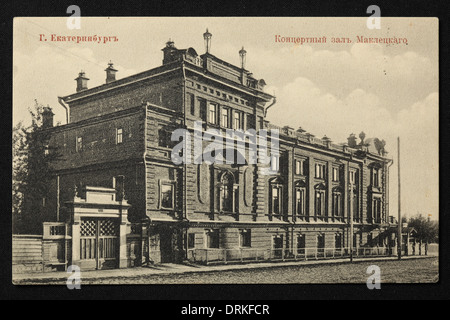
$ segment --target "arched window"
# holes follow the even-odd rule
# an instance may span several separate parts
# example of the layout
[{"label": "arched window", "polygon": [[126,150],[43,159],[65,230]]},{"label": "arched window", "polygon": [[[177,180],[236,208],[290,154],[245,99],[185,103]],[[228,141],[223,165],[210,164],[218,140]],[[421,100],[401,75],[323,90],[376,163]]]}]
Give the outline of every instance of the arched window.
[{"label": "arched window", "polygon": [[220,182],[220,212],[237,212],[237,202],[236,200],[237,186],[235,183],[234,175],[230,172],[223,172]]}]

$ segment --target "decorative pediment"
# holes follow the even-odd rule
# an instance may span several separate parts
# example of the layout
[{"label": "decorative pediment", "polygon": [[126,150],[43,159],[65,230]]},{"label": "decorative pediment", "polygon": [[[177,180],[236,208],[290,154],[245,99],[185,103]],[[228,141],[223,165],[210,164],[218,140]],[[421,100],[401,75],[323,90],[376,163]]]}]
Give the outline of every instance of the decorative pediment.
[{"label": "decorative pediment", "polygon": [[297,180],[295,183],[295,187],[306,187],[306,182],[303,180]]},{"label": "decorative pediment", "polygon": [[268,181],[272,184],[284,184],[284,180],[280,177],[276,177],[271,179]]},{"label": "decorative pediment", "polygon": [[326,185],[323,183],[319,183],[315,185],[314,188],[314,189],[319,190],[326,190]]}]

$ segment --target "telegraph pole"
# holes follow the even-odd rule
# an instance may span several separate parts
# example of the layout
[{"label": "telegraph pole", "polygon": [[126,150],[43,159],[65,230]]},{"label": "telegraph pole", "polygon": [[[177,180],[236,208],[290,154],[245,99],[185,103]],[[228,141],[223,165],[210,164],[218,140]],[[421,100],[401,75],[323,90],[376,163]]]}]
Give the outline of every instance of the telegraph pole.
[{"label": "telegraph pole", "polygon": [[353,183],[350,178],[350,190],[349,194],[350,198],[350,205],[349,203],[350,209],[350,235],[349,239],[350,249],[350,262],[353,262],[353,236],[354,238],[353,232],[354,234],[353,227]]},{"label": "telegraph pole", "polygon": [[401,205],[401,189],[400,168],[400,139],[398,136],[397,140],[398,144],[398,242],[398,259],[401,260],[402,240],[402,226]]}]

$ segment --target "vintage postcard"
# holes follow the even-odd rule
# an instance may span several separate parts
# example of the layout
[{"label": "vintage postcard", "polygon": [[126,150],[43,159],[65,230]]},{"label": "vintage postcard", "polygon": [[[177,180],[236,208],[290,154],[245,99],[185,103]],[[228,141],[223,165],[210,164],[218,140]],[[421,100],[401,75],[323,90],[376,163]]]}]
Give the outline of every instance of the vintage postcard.
[{"label": "vintage postcard", "polygon": [[13,192],[12,279],[14,284],[64,285],[73,290],[88,284],[282,284],[355,283],[377,289],[382,283],[436,283],[439,279],[439,215],[438,18],[386,18],[375,15],[358,18],[253,17],[80,17],[74,5],[72,17],[15,17],[13,32]]}]

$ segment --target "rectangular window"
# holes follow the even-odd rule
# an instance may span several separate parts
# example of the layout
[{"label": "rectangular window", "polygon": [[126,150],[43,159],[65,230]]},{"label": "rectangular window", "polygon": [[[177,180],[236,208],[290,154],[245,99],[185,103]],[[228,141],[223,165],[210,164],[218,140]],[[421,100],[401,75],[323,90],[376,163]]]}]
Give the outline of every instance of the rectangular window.
[{"label": "rectangular window", "polygon": [[296,211],[297,215],[305,215],[305,193],[306,193],[304,188],[297,188],[296,191]]},{"label": "rectangular window", "polygon": [[373,170],[372,168],[373,172],[372,176],[373,178],[372,185],[375,187],[379,187],[380,185],[380,170],[377,168],[373,168]]},{"label": "rectangular window", "polygon": [[160,207],[164,209],[174,209],[174,185],[171,183],[162,183],[160,187]]},{"label": "rectangular window", "polygon": [[229,126],[229,109],[227,108],[222,108],[221,113],[221,126],[228,128]]},{"label": "rectangular window", "polygon": [[335,237],[335,248],[340,249],[338,248],[342,248],[342,234],[336,234]]},{"label": "rectangular window", "polygon": [[315,178],[321,179],[325,179],[325,164],[316,164],[315,167]]},{"label": "rectangular window", "polygon": [[238,232],[240,232],[240,247],[251,247],[251,230],[249,229],[242,229]]},{"label": "rectangular window", "polygon": [[76,140],[76,150],[77,152],[82,151],[83,147],[83,144],[82,137],[77,137]]},{"label": "rectangular window", "polygon": [[339,181],[339,169],[335,167],[333,168],[332,181],[336,182]]},{"label": "rectangular window", "polygon": [[117,128],[116,131],[116,144],[121,144],[123,141],[123,129],[121,128]]},{"label": "rectangular window", "polygon": [[333,215],[337,217],[340,217],[342,214],[342,203],[341,194],[339,193],[333,193]]},{"label": "rectangular window", "polygon": [[299,175],[303,175],[305,174],[304,167],[304,160],[296,160],[295,163],[295,174]]},{"label": "rectangular window", "polygon": [[219,229],[210,229],[212,230],[207,230],[207,248],[219,248]]},{"label": "rectangular window", "polygon": [[214,124],[218,123],[217,122],[217,115],[216,111],[217,107],[215,104],[209,104],[209,115],[208,117],[209,123]]},{"label": "rectangular window", "polygon": [[166,148],[170,148],[172,146],[171,135],[171,134],[164,129],[159,129],[158,132],[158,146]]},{"label": "rectangular window", "polygon": [[125,185],[125,177],[122,175],[118,175],[120,176],[113,177],[113,187],[116,191],[116,199],[117,201],[121,201],[124,199]]},{"label": "rectangular window", "polygon": [[323,234],[319,234],[317,237],[317,246],[320,250],[321,249],[325,248],[325,238]]},{"label": "rectangular window", "polygon": [[272,155],[271,158],[271,170],[274,171],[278,171],[279,165],[279,156],[275,155]]},{"label": "rectangular window", "polygon": [[199,99],[200,117],[205,123],[207,120],[207,114],[206,101],[203,99]]},{"label": "rectangular window", "polygon": [[193,94],[189,93],[187,93],[187,101],[188,105],[187,108],[189,111],[191,115],[195,115],[195,99]]},{"label": "rectangular window", "polygon": [[379,198],[375,198],[373,201],[373,218],[376,223],[380,223],[381,221],[381,199]]},{"label": "rectangular window", "polygon": [[297,253],[300,254],[304,254],[305,252],[305,247],[306,245],[305,240],[305,236],[303,235],[298,235],[297,238]]},{"label": "rectangular window", "polygon": [[354,171],[350,171],[349,174],[349,182],[354,185],[355,183],[356,185],[356,172]]},{"label": "rectangular window", "polygon": [[325,191],[323,190],[316,190],[315,195],[315,214],[318,216],[324,216],[325,214]]},{"label": "rectangular window", "polygon": [[195,234],[193,233],[189,233],[188,236],[188,249],[196,248],[195,247]]},{"label": "rectangular window", "polygon": [[281,205],[282,191],[282,187],[277,185],[272,187],[272,210],[272,214],[281,214]]},{"label": "rectangular window", "polygon": [[235,111],[234,114],[234,129],[242,129],[242,113],[238,111]]}]

